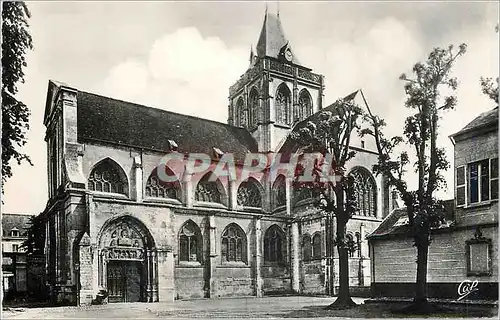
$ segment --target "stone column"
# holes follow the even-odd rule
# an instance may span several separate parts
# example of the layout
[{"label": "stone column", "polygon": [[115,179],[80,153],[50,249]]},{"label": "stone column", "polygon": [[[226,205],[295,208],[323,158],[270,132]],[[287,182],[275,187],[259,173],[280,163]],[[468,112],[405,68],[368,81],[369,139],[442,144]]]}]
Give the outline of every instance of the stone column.
[{"label": "stone column", "polygon": [[140,156],[135,156],[134,159],[134,166],[133,164],[134,172],[135,183],[134,186],[135,186],[134,199],[138,202],[142,202],[143,198],[143,174],[142,161]]},{"label": "stone column", "polygon": [[207,289],[208,298],[215,298],[217,293],[215,280],[214,277],[216,269],[217,261],[217,248],[216,233],[215,216],[211,214],[208,218],[208,227],[209,245],[209,249],[207,270],[206,275],[207,273],[207,279],[206,279],[208,290]]},{"label": "stone column", "polygon": [[261,274],[261,270],[262,248],[261,243],[262,243],[261,239],[262,235],[261,224],[261,216],[255,217],[254,222],[254,228],[255,238],[254,236],[255,244],[254,242],[255,248],[255,266],[254,264],[255,270],[255,287],[256,297],[263,297],[263,280]]},{"label": "stone column", "polygon": [[77,279],[78,283],[76,283],[77,287],[79,290],[78,294],[79,298],[78,303],[80,305],[90,305],[94,296],[93,285],[93,277],[92,250],[91,243],[89,235],[85,233],[79,243],[78,248],[75,248],[75,250],[79,250],[79,263],[76,267]]},{"label": "stone column", "polygon": [[158,264],[157,251],[155,250],[153,251],[152,252],[152,286],[153,298],[153,302],[157,302],[159,301],[158,294]]},{"label": "stone column", "polygon": [[146,282],[147,280],[146,294],[147,298],[147,302],[152,302],[152,283],[151,283],[153,278],[152,277],[152,272],[151,267],[152,263],[151,262],[152,258],[151,254],[151,250],[147,249],[146,252],[146,263],[147,273],[147,277]]},{"label": "stone column", "polygon": [[237,194],[236,181],[235,181],[230,177],[228,177],[228,209],[231,210],[236,210],[237,204]]},{"label": "stone column", "polygon": [[57,210],[54,214],[55,226],[55,231],[56,235],[55,237],[56,241],[55,246],[55,252],[56,274],[56,283],[58,284],[62,281],[61,272],[61,236],[62,238],[61,231],[61,220],[60,216],[62,211],[61,210]]},{"label": "stone column", "polygon": [[285,181],[286,200],[286,209],[287,215],[291,215],[291,206],[292,196],[293,198],[292,182],[290,177],[287,177]]},{"label": "stone column", "polygon": [[368,251],[367,253],[368,248],[365,237],[366,237],[366,228],[364,223],[361,223],[360,228],[360,244],[361,248],[360,249],[360,254],[361,258],[367,257],[368,255]]},{"label": "stone column", "polygon": [[195,200],[195,185],[192,180],[194,174],[186,172],[184,174],[184,179],[185,183],[183,183],[185,189],[184,190],[185,197],[184,202],[187,208],[192,208]]},{"label": "stone column", "polygon": [[300,119],[299,103],[298,98],[299,100],[298,93],[298,87],[297,74],[298,70],[295,66],[293,69],[294,78],[293,83],[292,105],[291,115],[292,123]]},{"label": "stone column", "polygon": [[292,257],[291,261],[292,267],[292,290],[296,293],[300,293],[300,248],[299,229],[298,222],[294,221],[291,226],[292,249],[291,251]]},{"label": "stone column", "polygon": [[158,262],[158,300],[162,302],[165,301],[173,302],[175,297],[174,276],[174,264],[173,253],[171,248],[163,248],[157,250]]},{"label": "stone column", "polygon": [[368,257],[369,256],[368,251],[369,249],[366,238],[366,228],[363,222],[360,227],[360,246],[361,246],[360,250],[359,269],[359,285],[362,286],[368,285],[370,282],[370,261]]}]

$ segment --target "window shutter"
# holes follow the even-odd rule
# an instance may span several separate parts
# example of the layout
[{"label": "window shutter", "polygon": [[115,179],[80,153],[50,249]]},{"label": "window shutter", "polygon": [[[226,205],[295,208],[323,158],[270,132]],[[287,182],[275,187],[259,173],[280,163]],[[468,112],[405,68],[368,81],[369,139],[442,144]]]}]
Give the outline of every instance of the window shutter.
[{"label": "window shutter", "polygon": [[458,206],[462,206],[466,204],[466,173],[465,166],[461,166],[456,168],[456,205]]},{"label": "window shutter", "polygon": [[494,158],[496,159],[491,159],[490,172],[490,185],[491,199],[498,199],[498,176],[499,178],[498,171],[498,158]]}]

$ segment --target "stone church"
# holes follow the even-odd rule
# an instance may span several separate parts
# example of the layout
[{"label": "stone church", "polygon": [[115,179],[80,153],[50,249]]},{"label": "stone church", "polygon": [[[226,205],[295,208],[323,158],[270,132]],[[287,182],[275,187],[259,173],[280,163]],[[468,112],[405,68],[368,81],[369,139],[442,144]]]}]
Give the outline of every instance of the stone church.
[{"label": "stone church", "polygon": [[[334,294],[338,288],[338,264],[336,248],[329,244],[328,232],[335,229],[331,218],[315,207],[309,196],[293,191],[290,178],[280,174],[271,180],[267,171],[251,173],[245,180],[223,176],[214,178],[210,170],[204,174],[188,172],[185,163],[164,167],[167,172],[180,178],[174,183],[165,183],[159,178],[158,165],[165,155],[173,153],[184,155],[202,153],[210,156],[215,164],[225,153],[234,155],[238,167],[246,166],[241,160],[250,153],[270,155],[288,150],[291,132],[298,129],[321,110],[335,110],[336,104],[323,106],[324,80],[322,75],[314,72],[300,61],[284,33],[279,15],[266,12],[257,45],[251,53],[248,70],[229,88],[228,120],[225,124],[97,95],[54,81],[49,81],[44,119],[47,147],[49,200],[42,214],[46,223],[46,266],[49,292],[54,302],[89,303],[105,289],[108,302],[152,302],[178,299],[287,294]],[[355,180],[360,210],[348,224],[348,238],[358,245],[350,254],[350,282],[352,291],[370,287],[370,259],[365,236],[375,229],[392,208],[392,200],[382,178],[373,176],[370,169],[377,159],[373,141],[352,135],[352,149],[358,152],[347,168]],[[360,89],[344,97],[366,108],[366,101]]]}]

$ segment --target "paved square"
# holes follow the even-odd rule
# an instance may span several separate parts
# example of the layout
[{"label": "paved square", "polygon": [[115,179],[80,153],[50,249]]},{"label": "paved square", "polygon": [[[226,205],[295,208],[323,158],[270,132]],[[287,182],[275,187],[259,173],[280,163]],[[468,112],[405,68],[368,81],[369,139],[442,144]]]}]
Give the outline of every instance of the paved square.
[{"label": "paved square", "polygon": [[[73,319],[77,318],[96,319],[124,318],[128,319],[161,318],[165,319],[174,318],[200,318],[205,319],[224,318],[228,319],[243,318],[280,318],[297,317],[292,314],[311,308],[319,309],[333,302],[336,298],[293,296],[291,297],[238,298],[224,299],[208,299],[177,301],[170,303],[165,302],[153,303],[119,303],[95,306],[81,307],[27,308],[22,311],[13,312],[7,311],[3,313],[3,319]],[[363,303],[364,299],[354,298],[357,303]]]}]

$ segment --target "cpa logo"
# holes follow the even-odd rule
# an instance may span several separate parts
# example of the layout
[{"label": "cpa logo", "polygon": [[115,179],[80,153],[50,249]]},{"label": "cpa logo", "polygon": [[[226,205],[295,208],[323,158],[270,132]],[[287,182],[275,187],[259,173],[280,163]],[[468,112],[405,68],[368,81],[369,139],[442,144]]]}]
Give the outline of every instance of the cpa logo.
[{"label": "cpa logo", "polygon": [[473,281],[469,280],[464,280],[459,284],[457,292],[459,296],[460,297],[456,300],[458,301],[462,300],[473,292],[478,291],[478,281],[476,280]]}]

